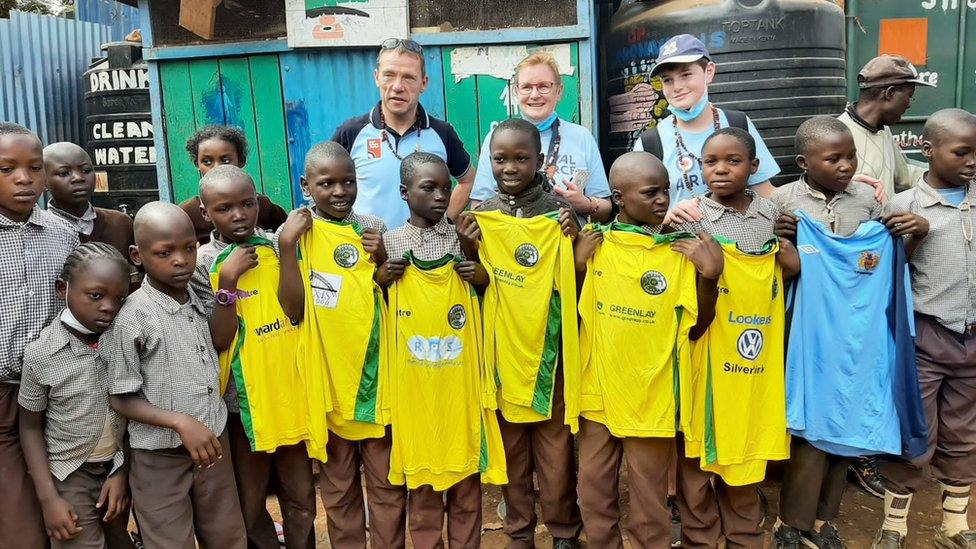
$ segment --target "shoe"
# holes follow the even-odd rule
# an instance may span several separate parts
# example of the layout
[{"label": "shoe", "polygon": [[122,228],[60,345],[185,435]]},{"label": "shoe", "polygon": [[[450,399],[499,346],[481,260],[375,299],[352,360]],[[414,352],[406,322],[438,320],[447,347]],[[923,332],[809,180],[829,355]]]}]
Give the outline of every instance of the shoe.
[{"label": "shoe", "polygon": [[875,497],[883,499],[885,490],[883,479],[879,472],[877,464],[877,458],[870,456],[863,456],[854,458],[849,468],[850,476],[853,476],[856,483],[862,487],[866,492]]},{"label": "shoe", "polygon": [[970,530],[963,531],[951,537],[947,536],[940,528],[934,540],[936,547],[943,549],[976,549],[976,531]]},{"label": "shoe", "polygon": [[895,531],[881,529],[877,534],[872,544],[871,549],[905,549],[906,545],[906,537]]},{"label": "shoe", "polygon": [[579,540],[574,538],[573,539],[567,538],[553,538],[553,549],[580,549],[581,546]]},{"label": "shoe", "polygon": [[679,510],[675,497],[669,497],[667,501],[671,516],[671,547],[681,547],[681,527]]},{"label": "shoe", "polygon": [[827,522],[821,528],[819,532],[813,530],[801,532],[801,541],[805,546],[817,549],[846,549],[846,547],[840,538],[837,530],[831,523]]},{"label": "shoe", "polygon": [[774,531],[773,542],[774,549],[802,549],[802,544],[800,531],[784,523],[783,523]]}]

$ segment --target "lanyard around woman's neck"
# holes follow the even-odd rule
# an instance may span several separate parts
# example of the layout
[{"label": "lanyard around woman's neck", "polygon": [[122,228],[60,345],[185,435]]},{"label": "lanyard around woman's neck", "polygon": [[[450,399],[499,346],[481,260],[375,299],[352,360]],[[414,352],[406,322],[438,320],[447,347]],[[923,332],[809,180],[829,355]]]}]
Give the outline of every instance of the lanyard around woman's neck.
[{"label": "lanyard around woman's neck", "polygon": [[554,186],[555,183],[554,178],[557,171],[556,163],[561,143],[561,138],[559,130],[560,121],[557,117],[553,122],[551,127],[552,135],[547,152],[544,159],[543,172],[549,181],[550,185]]}]

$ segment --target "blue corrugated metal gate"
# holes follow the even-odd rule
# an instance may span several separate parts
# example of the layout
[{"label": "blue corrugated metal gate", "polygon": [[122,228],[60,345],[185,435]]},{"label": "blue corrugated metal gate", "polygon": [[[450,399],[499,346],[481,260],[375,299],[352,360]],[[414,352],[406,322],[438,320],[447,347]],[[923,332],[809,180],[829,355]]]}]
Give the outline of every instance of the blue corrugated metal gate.
[{"label": "blue corrugated metal gate", "polygon": [[129,32],[138,27],[139,15],[136,8],[111,0],[75,0],[75,20],[109,26],[111,30],[112,41],[121,41]]},{"label": "blue corrugated metal gate", "polygon": [[[322,50],[296,50],[279,54],[288,138],[288,148],[294,201],[297,206],[301,198],[299,179],[303,172],[304,156],[314,143],[330,139],[338,126],[350,117],[368,112],[380,99],[373,75],[376,63],[376,51],[372,49],[326,49]],[[429,47],[424,50],[429,81],[428,90],[419,98],[425,109],[436,118],[446,118],[441,60],[441,47]]]},{"label": "blue corrugated metal gate", "polygon": [[84,97],[83,76],[92,58],[100,56],[100,45],[112,40],[112,31],[108,26],[54,17],[29,14],[13,11],[10,19],[0,19],[0,120],[17,122],[36,132],[44,143],[68,140],[81,144],[84,140]]}]

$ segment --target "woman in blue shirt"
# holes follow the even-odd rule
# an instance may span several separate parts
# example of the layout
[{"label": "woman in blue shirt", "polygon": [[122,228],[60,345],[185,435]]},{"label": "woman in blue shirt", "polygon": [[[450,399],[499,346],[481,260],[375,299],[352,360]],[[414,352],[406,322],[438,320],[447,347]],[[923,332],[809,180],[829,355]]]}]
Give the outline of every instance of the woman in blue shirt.
[{"label": "woman in blue shirt", "polygon": [[[610,191],[603,163],[596,140],[590,132],[582,126],[559,118],[555,111],[564,90],[558,66],[552,55],[545,52],[536,52],[523,59],[516,68],[514,78],[520,116],[537,126],[541,134],[544,159],[543,172],[547,177],[554,193],[568,200],[581,218],[596,221],[607,221],[611,213]],[[490,131],[483,142],[471,198],[475,204],[494,196],[497,190],[492,173],[489,146],[491,136]]]}]

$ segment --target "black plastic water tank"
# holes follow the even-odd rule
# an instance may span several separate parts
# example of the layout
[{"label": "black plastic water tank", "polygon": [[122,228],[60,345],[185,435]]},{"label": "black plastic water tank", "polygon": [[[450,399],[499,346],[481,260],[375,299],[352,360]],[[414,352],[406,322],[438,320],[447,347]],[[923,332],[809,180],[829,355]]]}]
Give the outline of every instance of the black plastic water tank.
[{"label": "black plastic water tank", "polygon": [[604,41],[605,98],[603,111],[606,118],[608,162],[628,150],[641,131],[669,115],[658,78],[651,81],[649,75],[660,46],[673,35],[687,33],[699,37],[709,50],[718,67],[715,79],[709,87],[709,97],[716,105],[747,112],[783,171],[772,183],[781,184],[795,179],[799,172],[794,161],[793,139],[797,126],[811,116],[822,114],[839,115],[846,104],[845,59],[845,23],[843,10],[828,0],[625,0],[612,17],[609,34]]},{"label": "black plastic water tank", "polygon": [[118,209],[132,215],[145,203],[158,199],[154,129],[152,124],[147,65],[141,58],[141,44],[118,42],[104,45],[107,56],[93,61],[85,73],[86,148],[93,161],[98,179],[93,202],[100,207]]}]

